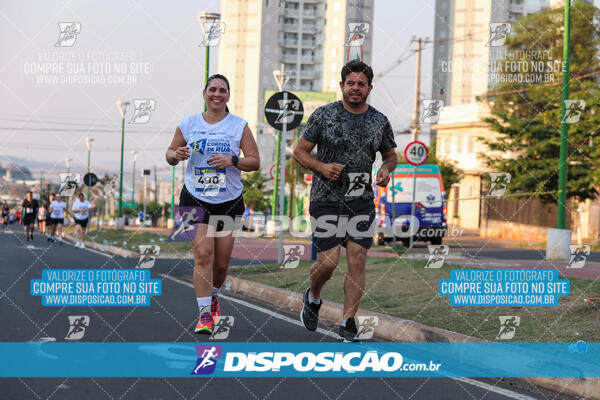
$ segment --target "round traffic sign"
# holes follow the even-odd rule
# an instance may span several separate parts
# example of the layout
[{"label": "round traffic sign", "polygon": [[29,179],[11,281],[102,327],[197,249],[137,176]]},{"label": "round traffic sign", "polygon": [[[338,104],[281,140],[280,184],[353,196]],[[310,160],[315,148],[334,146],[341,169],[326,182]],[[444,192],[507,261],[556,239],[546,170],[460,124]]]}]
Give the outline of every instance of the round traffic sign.
[{"label": "round traffic sign", "polygon": [[426,160],[428,156],[428,151],[427,146],[423,143],[419,141],[413,141],[407,145],[404,152],[404,156],[407,162],[414,166],[422,165]]},{"label": "round traffic sign", "polygon": [[[269,170],[270,178],[273,179],[274,179],[274,176],[275,168],[277,164],[273,164],[270,168]],[[284,169],[284,174],[287,174],[287,168]]]},{"label": "round traffic sign", "polygon": [[284,130],[284,124],[285,126],[285,130],[293,130],[299,125],[302,120],[304,113],[303,105],[299,98],[295,95],[287,91],[274,93],[268,100],[265,106],[265,116],[269,124],[276,130]]},{"label": "round traffic sign", "polygon": [[98,180],[97,176],[93,173],[87,173],[83,178],[83,182],[88,186],[94,186],[98,181]]}]

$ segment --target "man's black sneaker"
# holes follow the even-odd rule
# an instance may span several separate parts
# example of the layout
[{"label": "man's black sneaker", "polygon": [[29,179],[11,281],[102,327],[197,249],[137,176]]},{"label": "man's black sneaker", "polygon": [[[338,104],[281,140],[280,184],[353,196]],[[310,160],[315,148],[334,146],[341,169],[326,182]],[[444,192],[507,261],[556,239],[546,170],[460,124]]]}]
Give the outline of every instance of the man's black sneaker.
[{"label": "man's black sneaker", "polygon": [[319,310],[321,306],[322,302],[318,304],[312,303],[309,302],[308,295],[311,288],[307,288],[304,294],[303,301],[303,308],[300,313],[300,319],[305,326],[307,330],[312,331],[316,331],[318,324],[318,318]]},{"label": "man's black sneaker", "polygon": [[357,334],[357,328],[355,323],[355,319],[352,317],[347,319],[346,326],[340,325],[339,329],[340,341],[348,342],[352,342],[359,341],[356,336]]}]

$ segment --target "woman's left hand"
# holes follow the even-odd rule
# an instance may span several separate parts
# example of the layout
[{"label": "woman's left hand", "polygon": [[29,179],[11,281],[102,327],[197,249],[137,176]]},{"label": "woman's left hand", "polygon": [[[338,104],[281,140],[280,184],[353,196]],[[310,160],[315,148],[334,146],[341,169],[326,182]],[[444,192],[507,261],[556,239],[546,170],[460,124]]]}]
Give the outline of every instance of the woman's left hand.
[{"label": "woman's left hand", "polygon": [[212,155],[208,160],[209,167],[210,166],[214,168],[221,169],[234,165],[233,164],[232,158],[231,156],[219,155]]}]

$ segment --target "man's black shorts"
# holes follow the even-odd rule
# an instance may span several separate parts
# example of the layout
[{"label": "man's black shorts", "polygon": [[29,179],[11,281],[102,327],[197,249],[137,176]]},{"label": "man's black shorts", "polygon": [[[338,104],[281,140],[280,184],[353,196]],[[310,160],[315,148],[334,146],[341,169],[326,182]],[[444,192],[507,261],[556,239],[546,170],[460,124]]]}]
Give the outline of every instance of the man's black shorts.
[{"label": "man's black shorts", "polygon": [[[181,192],[179,206],[182,207],[198,207],[203,209],[202,216],[200,219],[193,221],[193,223],[209,224],[210,216],[227,216],[231,218],[233,223],[236,219],[236,218],[241,217],[245,209],[242,195],[233,200],[222,203],[214,204],[205,202],[194,197],[184,186]],[[224,222],[219,220],[216,229],[217,232],[224,230]]]},{"label": "man's black shorts", "polygon": [[56,225],[60,224],[63,225],[64,223],[64,218],[51,218],[51,224],[49,225]]},{"label": "man's black shorts", "polygon": [[[372,246],[372,241],[374,232],[375,208],[372,200],[364,200],[358,199],[347,202],[311,202],[309,208],[311,220],[315,219],[315,225],[313,228],[313,240],[316,246],[317,252],[327,251],[341,244],[345,246],[348,239],[368,249]],[[324,216],[328,216],[326,220]]]},{"label": "man's black shorts", "polygon": [[35,222],[35,213],[32,213],[28,214],[24,214],[23,221],[23,225],[27,225],[34,224]]},{"label": "man's black shorts", "polygon": [[81,219],[74,218],[76,224],[81,226],[84,230],[86,228],[88,224],[89,218]]}]

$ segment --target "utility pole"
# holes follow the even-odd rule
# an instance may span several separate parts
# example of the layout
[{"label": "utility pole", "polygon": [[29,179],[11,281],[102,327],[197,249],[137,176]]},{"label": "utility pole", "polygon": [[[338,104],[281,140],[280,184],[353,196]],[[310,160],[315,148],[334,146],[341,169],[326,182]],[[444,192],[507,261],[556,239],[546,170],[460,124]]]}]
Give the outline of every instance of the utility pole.
[{"label": "utility pole", "polygon": [[419,126],[419,115],[420,93],[421,67],[421,59],[422,45],[432,42],[427,38],[424,39],[420,38],[417,39],[413,38],[411,42],[417,42],[417,47],[416,51],[417,55],[416,67],[415,92],[414,101],[413,116],[411,125],[412,133],[412,141],[418,140]]},{"label": "utility pole", "polygon": [[[294,217],[294,205],[295,181],[297,178],[297,169],[295,169],[293,165],[290,165],[290,171],[289,175],[290,183],[290,190],[289,211],[289,215],[291,221]],[[293,130],[292,143],[292,148],[295,148],[297,139],[297,128]]]},{"label": "utility pole", "polygon": [[570,50],[570,0],[565,1],[564,20],[563,53],[563,77],[562,92],[561,117],[561,139],[559,159],[559,182],[557,208],[557,229],[565,229],[565,221],[567,194],[567,164],[568,142],[568,125],[565,121],[566,107],[566,101],[569,96]]},{"label": "utility pole", "polygon": [[154,164],[154,202],[157,203],[157,193],[158,189],[157,182],[157,171],[156,164]]}]

